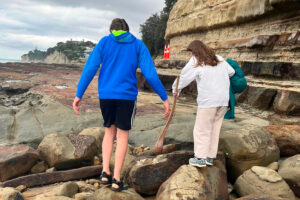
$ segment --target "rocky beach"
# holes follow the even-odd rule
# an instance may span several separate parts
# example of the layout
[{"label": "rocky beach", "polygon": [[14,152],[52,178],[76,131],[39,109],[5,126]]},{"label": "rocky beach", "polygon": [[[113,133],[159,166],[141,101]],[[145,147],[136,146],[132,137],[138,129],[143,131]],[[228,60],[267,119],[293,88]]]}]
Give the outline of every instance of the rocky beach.
[{"label": "rocky beach", "polygon": [[[198,39],[206,42],[225,58],[231,58],[238,61],[246,76],[248,87],[241,93],[236,95],[238,104],[236,108],[234,120],[224,120],[221,131],[218,156],[213,165],[205,168],[199,168],[188,165],[188,159],[193,157],[193,131],[197,107],[195,99],[197,95],[195,82],[185,88],[177,102],[175,114],[166,135],[163,153],[157,154],[152,147],[163,130],[167,120],[163,119],[163,105],[159,97],[153,92],[140,71],[137,72],[139,93],[137,104],[137,112],[129,138],[129,145],[121,175],[129,189],[119,193],[99,184],[99,176],[102,169],[101,146],[104,134],[103,121],[99,107],[96,75],[84,95],[80,116],[76,115],[71,107],[76,91],[76,87],[84,65],[37,63],[0,63],[0,200],[26,199],[31,200],[66,200],[70,199],[83,200],[109,199],[143,200],[186,200],[190,199],[209,200],[300,200],[300,41],[300,23],[299,2],[291,0],[281,0],[241,1],[235,0],[197,1],[178,0],[170,14],[165,37],[170,41],[170,49],[171,55],[169,60],[158,58],[154,60],[160,78],[168,93],[170,102],[172,102],[171,85],[188,59],[184,48],[191,40]],[[113,169],[114,152],[110,163]]]}]

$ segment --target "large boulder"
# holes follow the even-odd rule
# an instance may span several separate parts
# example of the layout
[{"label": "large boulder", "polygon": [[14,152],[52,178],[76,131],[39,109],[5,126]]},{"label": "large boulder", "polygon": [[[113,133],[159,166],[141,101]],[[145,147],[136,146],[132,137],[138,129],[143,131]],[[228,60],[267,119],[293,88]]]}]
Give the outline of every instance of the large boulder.
[{"label": "large boulder", "polygon": [[227,183],[226,170],[224,165],[221,161],[217,160],[214,162],[214,166],[203,168],[199,168],[188,165],[183,165],[166,181],[161,185],[155,199],[159,200],[170,200],[193,199],[217,199],[228,200],[228,187]]},{"label": "large boulder", "polygon": [[0,181],[4,181],[17,176],[22,175],[28,172],[38,159],[38,155],[37,151],[30,147],[26,145],[16,145],[12,146],[0,146]]},{"label": "large boulder", "polygon": [[246,103],[256,108],[265,110],[269,109],[272,105],[272,102],[275,97],[277,93],[278,92],[274,89],[259,87],[249,87],[247,94]]},{"label": "large boulder", "polygon": [[56,196],[63,196],[70,197],[70,198],[74,197],[75,194],[78,193],[79,189],[79,186],[74,182],[68,182],[64,183],[57,188],[56,192]]},{"label": "large boulder", "polygon": [[287,198],[283,198],[274,196],[266,195],[259,195],[255,194],[253,195],[249,195],[236,199],[237,200],[290,200]]},{"label": "large boulder", "polygon": [[273,137],[269,133],[265,131],[261,128],[253,125],[248,125],[238,129],[232,130],[221,133],[220,138],[220,149],[224,152],[227,159],[226,161],[228,176],[230,180],[234,182],[238,176],[239,176],[245,171],[249,169],[253,166],[266,166],[273,162],[278,161],[279,157],[279,149]]},{"label": "large boulder", "polygon": [[100,200],[98,199],[105,200],[144,200],[144,198],[142,197],[131,188],[130,188],[127,190],[120,192],[115,192],[110,189],[106,187],[102,187],[93,194],[93,196],[88,199],[91,200]]},{"label": "large boulder", "polygon": [[45,161],[40,161],[42,162],[39,162],[32,167],[31,169],[31,173],[33,174],[45,172],[48,168],[47,163],[46,165]]},{"label": "large boulder", "polygon": [[13,188],[9,187],[4,187],[6,188],[0,188],[0,199],[3,200],[24,200],[24,199],[21,193],[17,190]]},{"label": "large boulder", "polygon": [[300,93],[295,91],[281,90],[280,90],[276,96],[275,100],[273,105],[275,112],[284,114],[293,115],[300,115]]},{"label": "large boulder", "polygon": [[156,193],[162,183],[168,179],[181,165],[188,163],[188,159],[193,156],[193,152],[189,151],[177,151],[167,154],[160,155],[152,157],[143,157],[138,159],[133,163],[131,168],[127,175],[127,181],[130,186],[134,188],[138,193],[148,195],[152,195]]},{"label": "large boulder", "polygon": [[81,135],[72,134],[51,134],[46,136],[43,140],[38,147],[39,154],[41,159],[46,161],[49,167],[54,167],[57,169],[66,169],[74,167],[79,167],[79,166],[91,164],[92,161],[96,153],[97,148],[94,137]]},{"label": "large boulder", "polygon": [[101,127],[90,127],[92,128],[88,128],[83,130],[78,134],[81,135],[86,135],[94,137],[96,141],[97,149],[97,154],[101,154],[102,152],[102,143],[105,133],[105,128]]},{"label": "large boulder", "polygon": [[[46,135],[54,133],[77,133],[83,130],[84,128],[99,125],[103,120],[99,112],[83,112],[79,115],[74,115],[74,112],[72,108],[50,98],[48,96],[35,93],[27,93],[23,95],[25,100],[22,104],[12,107],[7,107],[0,105],[0,127],[1,131],[0,140],[0,144],[27,144],[34,148],[36,148]],[[71,104],[71,100],[65,99],[67,105]],[[45,74],[41,80],[41,82],[45,81]],[[43,87],[39,89],[44,92],[45,88]],[[50,92],[54,94],[58,91],[57,90]],[[58,96],[64,96],[69,94],[61,94]],[[40,85],[46,86],[44,82]]]},{"label": "large boulder", "polygon": [[300,197],[300,154],[299,154],[292,157],[288,158],[281,163],[278,172],[283,178],[294,192],[296,196]]},{"label": "large boulder", "polygon": [[277,196],[285,198],[294,199],[295,197],[294,193],[293,192],[288,185],[278,173],[270,168],[258,166],[253,166],[253,167],[242,174],[237,180],[234,186],[235,189],[238,194],[242,196],[251,195],[249,194],[270,195]]},{"label": "large boulder", "polygon": [[282,156],[292,156],[298,154],[300,154],[300,125],[270,125],[263,128],[267,131],[274,137],[280,150],[281,157]]}]

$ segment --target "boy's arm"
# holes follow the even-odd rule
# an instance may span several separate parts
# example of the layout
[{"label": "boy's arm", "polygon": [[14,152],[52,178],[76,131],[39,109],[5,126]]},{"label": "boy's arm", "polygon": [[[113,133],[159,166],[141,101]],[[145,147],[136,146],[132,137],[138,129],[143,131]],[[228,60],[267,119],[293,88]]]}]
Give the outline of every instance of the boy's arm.
[{"label": "boy's arm", "polygon": [[[178,90],[177,94],[179,97],[179,94],[183,88],[184,88],[188,85],[195,79],[196,75],[196,70],[195,66],[197,62],[195,58],[196,57],[191,57],[189,61],[181,71],[180,76],[180,80],[178,86]],[[172,87],[173,93],[174,95],[175,91],[177,79],[176,79],[173,84]]]},{"label": "boy's arm", "polygon": [[150,85],[153,89],[160,97],[163,100],[161,101],[165,101],[168,97],[166,93],[165,89],[160,81],[153,62],[150,54],[147,48],[142,41],[141,43],[140,41],[139,55],[138,60],[139,66],[145,78]]},{"label": "boy's arm", "polygon": [[101,40],[95,47],[89,57],[85,65],[78,84],[77,87],[76,97],[80,98],[81,99],[88,86],[97,72],[102,61],[101,58]]}]

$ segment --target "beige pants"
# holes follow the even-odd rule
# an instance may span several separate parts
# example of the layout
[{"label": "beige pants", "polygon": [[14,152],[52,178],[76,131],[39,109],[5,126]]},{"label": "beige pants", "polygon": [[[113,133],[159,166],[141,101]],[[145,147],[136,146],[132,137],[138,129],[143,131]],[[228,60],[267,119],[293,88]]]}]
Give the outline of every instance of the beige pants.
[{"label": "beige pants", "polygon": [[194,138],[194,149],[195,157],[200,158],[216,158],[218,148],[219,138],[221,128],[224,116],[227,110],[227,107],[217,107],[213,108],[198,108],[193,134]]}]

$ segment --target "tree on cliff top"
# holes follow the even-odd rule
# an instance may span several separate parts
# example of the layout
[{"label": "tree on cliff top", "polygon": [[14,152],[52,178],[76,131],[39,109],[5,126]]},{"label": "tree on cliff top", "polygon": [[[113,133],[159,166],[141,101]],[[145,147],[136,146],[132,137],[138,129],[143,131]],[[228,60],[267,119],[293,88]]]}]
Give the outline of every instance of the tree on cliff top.
[{"label": "tree on cliff top", "polygon": [[140,31],[142,34],[142,39],[148,48],[152,56],[156,56],[163,53],[164,45],[167,42],[164,40],[165,30],[166,32],[166,27],[170,12],[177,0],[165,0],[165,6],[162,11],[158,14],[154,14],[145,21],[145,23],[140,25]]}]

